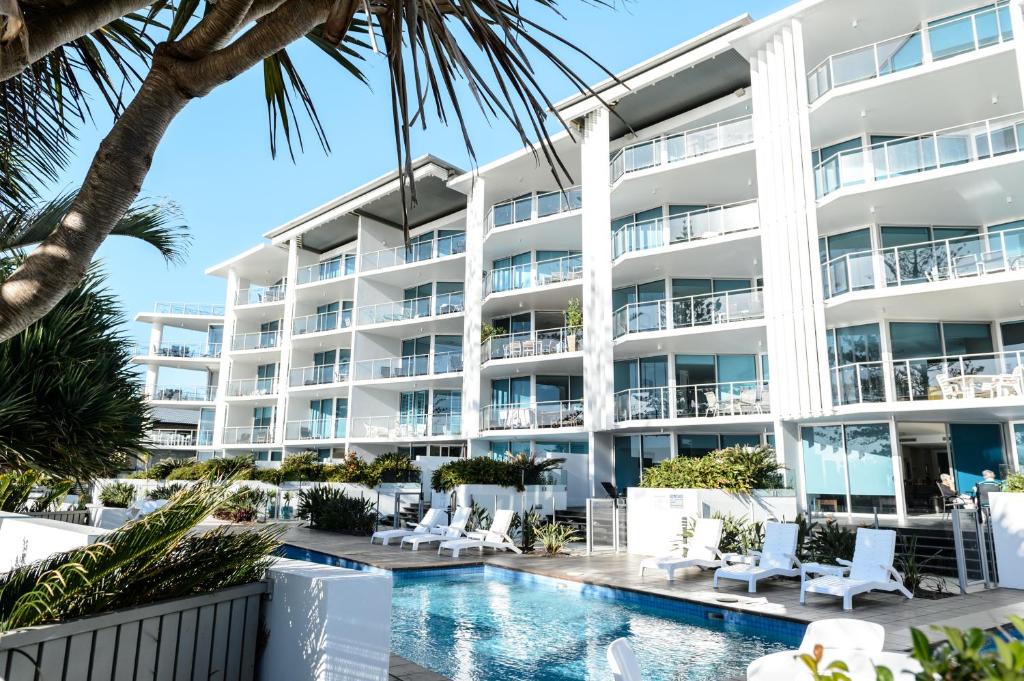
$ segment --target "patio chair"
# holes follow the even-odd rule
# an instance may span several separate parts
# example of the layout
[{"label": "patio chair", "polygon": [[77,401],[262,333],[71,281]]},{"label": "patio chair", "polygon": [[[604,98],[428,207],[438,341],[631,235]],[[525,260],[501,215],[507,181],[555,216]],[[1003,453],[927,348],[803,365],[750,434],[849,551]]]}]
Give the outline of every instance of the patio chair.
[{"label": "patio chair", "polygon": [[412,528],[383,530],[375,532],[371,535],[370,543],[373,544],[375,540],[380,539],[383,545],[388,545],[391,539],[397,539],[416,534],[428,534],[443,521],[446,520],[444,511],[441,509],[430,508],[425,514],[421,521],[412,525]]},{"label": "patio chair", "polygon": [[984,480],[975,485],[974,491],[975,503],[978,508],[989,508],[989,494],[993,492],[1000,492],[1002,489],[1002,485],[1000,482]]},{"label": "patio chair", "polygon": [[885,627],[879,623],[849,618],[830,618],[811,622],[807,627],[799,649],[801,653],[813,654],[816,645],[820,645],[827,650],[854,650],[869,654],[876,654],[882,652],[885,639]]},{"label": "patio chair", "polygon": [[497,550],[509,550],[515,553],[521,553],[521,551],[515,544],[508,534],[515,514],[513,510],[495,510],[494,518],[489,529],[485,531],[466,532],[466,537],[442,542],[438,549],[438,556],[445,550],[451,551],[453,558],[458,558],[461,551],[476,548],[482,553],[485,548]]},{"label": "patio chair", "polygon": [[618,638],[609,645],[606,654],[613,681],[642,681],[642,676],[640,668],[631,646],[626,638]]},{"label": "patio chair", "polygon": [[936,378],[943,399],[959,399],[963,398],[964,394],[962,386],[954,383],[948,374],[939,374]]},{"label": "patio chair", "polygon": [[705,416],[717,416],[721,415],[723,405],[714,391],[705,391],[704,395],[706,403],[705,412]]},{"label": "patio chair", "polygon": [[403,548],[408,544],[413,551],[417,551],[420,545],[456,539],[465,535],[465,528],[469,520],[471,507],[458,507],[449,525],[437,525],[428,533],[413,534],[402,537],[401,547]]},{"label": "patio chair", "polygon": [[522,342],[522,356],[527,357],[537,354],[537,342],[532,340],[527,340]]},{"label": "patio chair", "polygon": [[966,506],[966,502],[964,498],[957,494],[956,491],[944,485],[940,482],[935,482],[939,489],[943,504],[943,514],[948,516],[952,509],[961,508]]},{"label": "patio chair", "polygon": [[741,412],[756,413],[762,413],[761,406],[757,398],[757,392],[755,388],[745,388],[740,391],[737,401],[740,407]]},{"label": "patio chair", "polygon": [[687,541],[681,554],[650,558],[643,560],[640,567],[640,577],[643,577],[647,569],[657,569],[666,571],[668,581],[674,581],[674,570],[688,567],[711,568],[720,568],[723,564],[722,555],[719,550],[723,525],[723,521],[719,519],[700,518],[696,520],[693,536]]},{"label": "patio chair", "polygon": [[909,599],[913,599],[913,593],[906,588],[903,576],[893,568],[895,557],[896,531],[892,530],[857,528],[854,557],[852,561],[838,560],[839,564],[849,568],[849,576],[827,575],[803,581],[801,585],[800,603],[805,605],[807,592],[837,596],[843,598],[843,610],[851,610],[853,595],[875,591],[899,592]]},{"label": "patio chair", "polygon": [[786,523],[768,522],[765,526],[765,540],[761,551],[747,551],[748,555],[757,557],[757,564],[745,564],[724,565],[716,570],[713,580],[713,586],[716,590],[720,578],[744,581],[748,582],[748,592],[755,593],[758,580],[779,576],[795,577],[800,575],[800,562],[796,556],[799,527],[796,523]]}]

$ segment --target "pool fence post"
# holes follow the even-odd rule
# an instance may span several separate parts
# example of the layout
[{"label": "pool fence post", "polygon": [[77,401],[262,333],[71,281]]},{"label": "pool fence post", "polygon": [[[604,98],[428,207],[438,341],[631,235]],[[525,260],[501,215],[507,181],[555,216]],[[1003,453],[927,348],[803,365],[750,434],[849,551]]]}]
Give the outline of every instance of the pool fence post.
[{"label": "pool fence post", "polygon": [[586,501],[585,527],[586,531],[586,555],[591,555],[593,550],[592,525],[592,507],[593,499],[589,498]]},{"label": "pool fence post", "polygon": [[951,518],[958,576],[958,580],[961,596],[967,595],[967,573],[961,524],[959,514],[960,510],[955,508],[951,510]]}]

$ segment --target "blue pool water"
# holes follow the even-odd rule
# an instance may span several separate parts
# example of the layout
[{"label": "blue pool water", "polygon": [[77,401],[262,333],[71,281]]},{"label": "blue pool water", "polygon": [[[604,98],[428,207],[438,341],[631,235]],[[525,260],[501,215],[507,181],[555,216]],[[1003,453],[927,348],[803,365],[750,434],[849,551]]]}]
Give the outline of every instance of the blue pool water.
[{"label": "blue pool water", "polygon": [[[401,571],[393,573],[392,651],[456,681],[605,681],[611,678],[605,659],[606,646],[617,637],[629,637],[649,681],[709,681],[744,676],[748,662],[765,654],[799,645],[804,625],[630,592],[485,566],[436,570]],[[378,569],[310,551],[287,546],[284,552],[288,557],[358,569]]]}]

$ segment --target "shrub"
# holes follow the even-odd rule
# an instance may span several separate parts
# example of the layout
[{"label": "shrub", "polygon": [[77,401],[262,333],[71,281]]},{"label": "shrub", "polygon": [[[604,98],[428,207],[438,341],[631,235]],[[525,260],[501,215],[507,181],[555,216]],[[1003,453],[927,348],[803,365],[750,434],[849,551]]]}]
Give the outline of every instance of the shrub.
[{"label": "shrub", "polygon": [[1003,484],[1003,491],[1010,492],[1024,493],[1024,474],[1012,474],[1007,477]]},{"label": "shrub", "polygon": [[545,484],[547,474],[552,471],[561,468],[567,459],[559,458],[538,459],[536,455],[532,454],[519,454],[508,457],[505,462],[515,470],[526,485],[534,485]]},{"label": "shrub", "polygon": [[537,531],[542,523],[542,517],[532,506],[531,509],[524,514],[515,513],[510,529],[513,535],[518,535],[519,541],[519,548],[525,553],[530,553],[534,551],[537,538]]},{"label": "shrub", "polygon": [[134,502],[136,495],[136,487],[129,483],[120,482],[110,484],[104,487],[99,494],[99,500],[104,507],[123,508],[128,508]]},{"label": "shrub", "polygon": [[236,489],[221,506],[216,509],[213,514],[215,518],[237,523],[252,522],[256,520],[260,513],[265,511],[272,497],[268,491],[258,487],[244,486]]},{"label": "shrub", "polygon": [[297,516],[308,521],[312,528],[358,535],[370,535],[376,527],[377,515],[373,504],[370,500],[359,497],[350,497],[345,494],[344,490],[321,485],[299,491]]},{"label": "shrub", "polygon": [[388,483],[411,483],[420,481],[420,469],[414,465],[409,456],[397,452],[393,452],[380,455],[374,459],[369,468],[375,473],[375,477],[381,482]]},{"label": "shrub", "polygon": [[151,500],[168,500],[176,493],[187,486],[181,483],[171,483],[173,484],[161,485],[150,490],[147,494],[147,498]]},{"label": "shrub", "polygon": [[477,504],[475,500],[471,500],[470,513],[466,525],[466,531],[470,532],[489,528],[491,524],[491,519],[489,511],[485,508]]},{"label": "shrub", "polygon": [[194,458],[167,458],[159,460],[150,466],[146,477],[156,480],[165,480],[175,469],[194,466],[198,461]]},{"label": "shrub", "polygon": [[306,481],[321,482],[325,480],[324,467],[320,462],[316,453],[311,451],[287,455],[278,469],[281,481]]},{"label": "shrub", "polygon": [[434,490],[442,492],[450,492],[460,485],[477,484],[488,484],[514,488],[523,491],[521,469],[505,461],[500,461],[486,457],[464,458],[446,464],[433,471],[431,485]]},{"label": "shrub", "polygon": [[[993,638],[995,649],[990,651],[985,648],[990,637],[986,631],[975,627],[965,632],[952,627],[933,627],[944,635],[947,640],[933,647],[927,636],[918,629],[911,628],[913,644],[912,657],[922,664],[923,672],[918,678],[934,679],[981,680],[1024,680],[1024,642],[1002,631]],[[1024,619],[1012,615],[1008,618],[1018,632],[1024,631]]]},{"label": "shrub", "polygon": [[752,522],[746,518],[720,514],[716,512],[711,517],[723,520],[723,528],[719,548],[722,553],[745,553],[750,550],[758,550],[763,546],[765,530],[762,522]]},{"label": "shrub", "polygon": [[856,529],[841,525],[833,519],[829,519],[823,524],[813,524],[806,542],[807,552],[813,561],[828,564],[836,564],[839,559],[852,560],[856,542]]},{"label": "shrub", "polygon": [[232,477],[240,477],[246,479],[252,479],[256,470],[251,456],[244,455],[228,458],[213,458],[208,460],[175,467],[168,474],[165,480],[199,480],[203,479],[222,480]]},{"label": "shrub", "polygon": [[379,482],[375,472],[367,462],[358,457],[355,453],[350,452],[343,458],[342,463],[325,466],[325,480],[329,482],[341,482],[366,485],[374,488]]},{"label": "shrub", "polygon": [[[37,471],[27,470],[25,471],[0,473],[0,511],[22,513],[32,511],[43,511],[61,503],[74,484],[70,481],[52,479]],[[31,493],[42,486],[42,494],[32,500]]]},{"label": "shrub", "polygon": [[749,493],[755,489],[774,489],[782,486],[782,468],[777,461],[774,450],[769,447],[746,447],[736,446],[714,451],[702,457],[680,457],[663,461],[657,465],[645,470],[641,487],[655,488],[718,489],[735,493]]},{"label": "shrub", "polygon": [[566,544],[578,540],[578,536],[574,527],[568,524],[556,522],[543,525],[537,530],[537,537],[541,542],[545,552],[548,556],[553,556],[561,553]]}]

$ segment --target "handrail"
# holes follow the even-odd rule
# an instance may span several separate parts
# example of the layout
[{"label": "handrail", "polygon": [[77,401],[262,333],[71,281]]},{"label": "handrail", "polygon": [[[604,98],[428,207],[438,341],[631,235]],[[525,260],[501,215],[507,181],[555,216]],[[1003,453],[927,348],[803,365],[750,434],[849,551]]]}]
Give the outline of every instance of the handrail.
[{"label": "handrail", "polygon": [[655,138],[623,147],[614,154],[610,162],[610,180],[613,184],[626,174],[715,152],[753,142],[752,116],[746,115],[695,128],[661,135]]},{"label": "handrail", "polygon": [[134,352],[136,356],[145,357],[152,356],[178,358],[220,358],[223,344],[219,343],[209,344],[198,343],[194,344],[170,342],[165,341],[157,345],[152,345],[140,342],[135,344]]},{"label": "handrail", "polygon": [[328,365],[316,365],[292,368],[289,373],[289,385],[293,387],[297,386],[324,385],[348,381],[350,362],[344,362],[336,366],[332,364]]},{"label": "handrail", "polygon": [[277,377],[269,377],[265,378],[253,378],[231,379],[227,382],[227,396],[232,397],[247,397],[265,395],[275,395],[278,391],[278,381]]},{"label": "handrail", "polygon": [[464,231],[456,234],[448,235],[405,245],[376,250],[362,254],[360,259],[362,272],[370,271],[407,264],[427,261],[439,258],[465,253],[466,247],[466,236]]},{"label": "handrail", "polygon": [[223,432],[224,444],[266,444],[273,443],[274,439],[274,428],[271,426],[239,426],[237,427],[224,427]]},{"label": "handrail", "polygon": [[886,399],[883,368],[883,362],[878,360],[849,363],[830,368],[833,403],[837,406],[875,402],[882,402]]},{"label": "handrail", "polygon": [[482,408],[480,414],[482,430],[504,430],[582,427],[584,422],[583,400],[563,400],[561,401],[533,402],[526,404],[492,404]]},{"label": "handrail", "polygon": [[154,446],[173,447],[188,447],[197,445],[197,431],[185,429],[158,429],[151,429],[147,436],[148,442]]},{"label": "handrail", "polygon": [[440,412],[436,413],[425,413],[405,414],[398,416],[379,416],[357,417],[351,419],[351,437],[361,438],[402,439],[431,436],[451,436],[461,434],[461,413]]},{"label": "handrail", "polygon": [[[532,193],[527,195],[502,201],[492,205],[487,213],[484,225],[485,237],[493,229],[515,225],[545,217],[580,209],[582,205],[582,189],[579,185],[565,189]],[[500,213],[504,213],[507,208],[508,218],[495,216]]]},{"label": "handrail", "polygon": [[[673,298],[669,301],[663,300],[625,304],[613,312],[613,337],[617,338],[628,334],[738,322],[764,318],[763,289],[750,288]],[[667,315],[670,303],[672,314]]]},{"label": "handrail", "polygon": [[462,350],[444,352],[381,358],[356,361],[355,372],[355,380],[361,380],[389,379],[442,374],[457,372],[462,370]]},{"label": "handrail", "polygon": [[758,199],[752,199],[744,201],[713,206],[664,217],[632,222],[619,226],[612,235],[614,261],[628,253],[661,247],[666,245],[702,239],[710,239],[734,233],[756,229],[759,225]]},{"label": "handrail", "polygon": [[232,349],[237,351],[244,350],[269,349],[279,347],[283,332],[279,331],[263,331],[251,332],[240,334],[233,334],[232,339]]},{"label": "handrail", "polygon": [[365,325],[403,321],[425,317],[457,314],[464,311],[464,291],[439,294],[401,301],[396,301],[360,306],[357,310],[357,317],[359,325]]},{"label": "handrail", "polygon": [[235,301],[237,306],[254,305],[268,303],[279,303],[284,301],[286,295],[287,279],[283,279],[280,283],[268,286],[258,285],[253,285],[244,289],[240,289],[236,292]]},{"label": "handrail", "polygon": [[296,280],[298,285],[317,283],[354,275],[356,271],[356,253],[345,253],[330,259],[298,268]]},{"label": "handrail", "polygon": [[196,401],[209,402],[215,399],[217,390],[216,386],[197,385],[191,386],[186,386],[174,385],[170,386],[158,385],[153,388],[148,394],[149,399],[156,401]]},{"label": "handrail", "polygon": [[574,280],[582,278],[582,254],[575,254],[546,260],[493,269],[485,273],[483,296],[485,298],[491,294],[537,287]]},{"label": "handrail", "polygon": [[318,419],[294,420],[286,422],[285,440],[305,440],[342,439],[347,437],[348,417],[330,416]]},{"label": "handrail", "polygon": [[157,302],[154,306],[154,312],[164,314],[206,316],[224,316],[224,305],[196,303],[164,302]]},{"label": "handrail", "polygon": [[1024,398],[1024,351],[1011,351],[897,359],[890,361],[895,387],[895,397],[897,401],[971,399],[987,399],[1005,397]]},{"label": "handrail", "polygon": [[351,309],[341,309],[333,311],[294,317],[292,327],[292,335],[300,335],[344,329],[350,327],[352,322],[352,314]]},{"label": "handrail", "polygon": [[564,327],[562,328],[535,330],[525,333],[517,333],[494,335],[482,344],[481,362],[485,363],[490,360],[531,357],[583,351],[583,327]]}]

